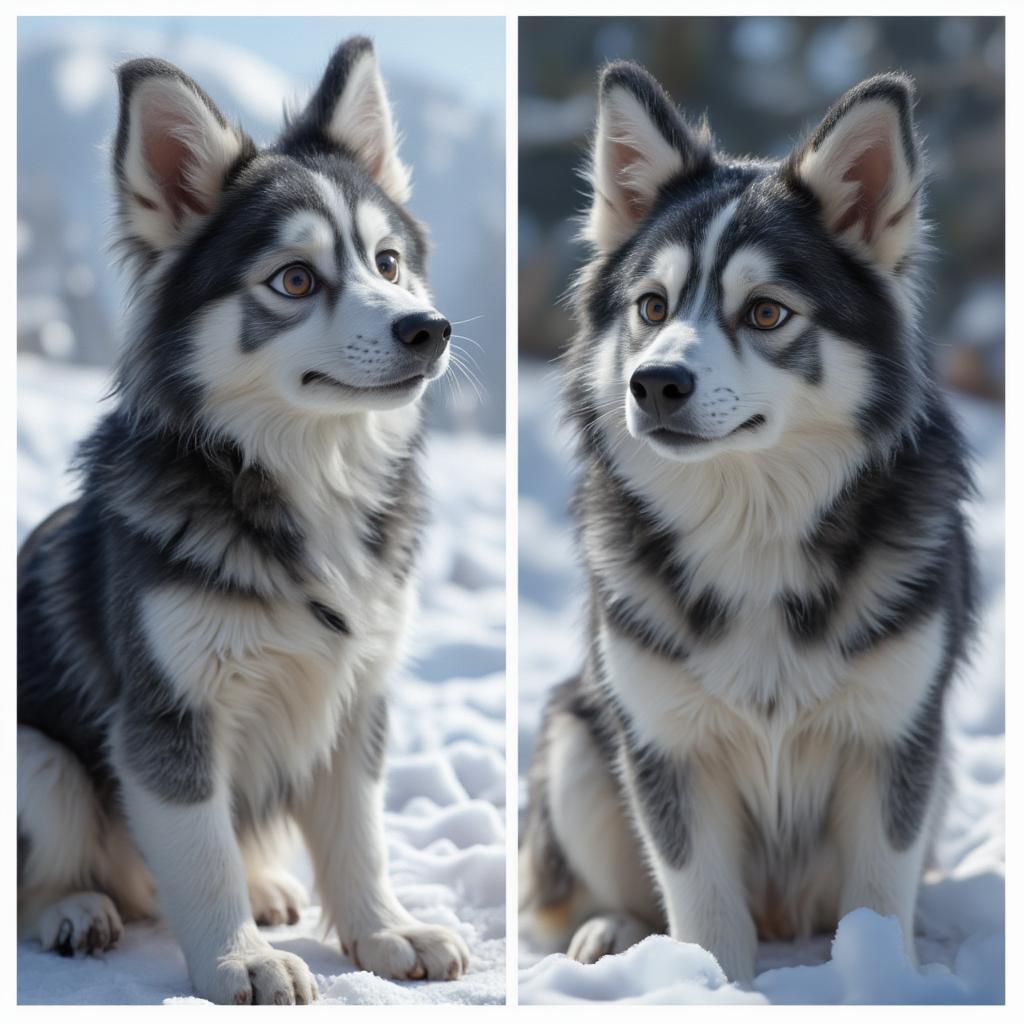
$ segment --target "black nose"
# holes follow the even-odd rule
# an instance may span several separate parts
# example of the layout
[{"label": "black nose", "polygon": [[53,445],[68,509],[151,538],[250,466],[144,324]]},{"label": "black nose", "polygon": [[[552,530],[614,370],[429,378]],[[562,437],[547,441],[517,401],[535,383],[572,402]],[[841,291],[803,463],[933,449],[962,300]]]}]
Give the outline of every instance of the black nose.
[{"label": "black nose", "polygon": [[451,336],[451,326],[448,320],[436,312],[410,314],[393,323],[393,332],[396,339],[426,361],[434,359],[443,353]]},{"label": "black nose", "polygon": [[630,391],[641,410],[652,415],[666,417],[675,412],[686,403],[695,388],[696,378],[688,369],[680,365],[645,364],[637,368],[631,376],[629,385]]}]

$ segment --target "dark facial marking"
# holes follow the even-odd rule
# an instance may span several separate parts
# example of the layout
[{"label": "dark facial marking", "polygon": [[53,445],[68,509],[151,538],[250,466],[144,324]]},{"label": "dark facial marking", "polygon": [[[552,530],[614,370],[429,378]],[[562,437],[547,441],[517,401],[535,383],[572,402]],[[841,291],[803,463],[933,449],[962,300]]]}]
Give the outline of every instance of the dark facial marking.
[{"label": "dark facial marking", "polygon": [[252,352],[273,339],[282,332],[296,325],[314,311],[316,299],[312,297],[301,300],[290,300],[299,308],[289,314],[276,312],[249,296],[244,296],[242,303],[242,324],[240,338],[240,345],[243,352]]}]

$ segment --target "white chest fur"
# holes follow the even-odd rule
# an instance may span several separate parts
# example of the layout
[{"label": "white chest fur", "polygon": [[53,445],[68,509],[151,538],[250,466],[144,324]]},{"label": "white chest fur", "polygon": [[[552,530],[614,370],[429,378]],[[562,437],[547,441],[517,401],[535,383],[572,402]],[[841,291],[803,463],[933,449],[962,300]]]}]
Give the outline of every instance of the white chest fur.
[{"label": "white chest fur", "polygon": [[356,702],[384,686],[388,669],[401,654],[401,637],[411,598],[411,586],[391,594],[388,601],[367,602],[379,611],[386,602],[388,612],[373,619],[365,607],[351,621],[349,634],[338,634],[319,620],[302,597],[270,603],[220,595],[186,586],[154,589],[144,601],[144,621],[151,648],[177,698],[212,716],[218,753],[234,784],[249,793],[255,805],[283,781],[299,787],[344,733],[345,721]]}]

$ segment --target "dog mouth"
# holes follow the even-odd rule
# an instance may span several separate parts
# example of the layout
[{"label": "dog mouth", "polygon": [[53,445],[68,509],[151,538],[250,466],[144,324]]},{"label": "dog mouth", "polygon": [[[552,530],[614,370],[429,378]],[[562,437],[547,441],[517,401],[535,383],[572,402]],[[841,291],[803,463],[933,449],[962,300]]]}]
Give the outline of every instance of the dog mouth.
[{"label": "dog mouth", "polygon": [[347,384],[319,371],[308,371],[302,375],[301,382],[303,386],[325,386],[351,394],[390,395],[401,393],[412,389],[425,381],[426,377],[422,374],[416,375],[386,384],[358,386]]},{"label": "dog mouth", "polygon": [[742,432],[755,431],[766,423],[765,415],[755,414],[728,433],[721,436],[710,436],[673,430],[665,427],[658,428],[647,433],[647,437],[669,447],[680,448],[693,447],[726,439]]}]

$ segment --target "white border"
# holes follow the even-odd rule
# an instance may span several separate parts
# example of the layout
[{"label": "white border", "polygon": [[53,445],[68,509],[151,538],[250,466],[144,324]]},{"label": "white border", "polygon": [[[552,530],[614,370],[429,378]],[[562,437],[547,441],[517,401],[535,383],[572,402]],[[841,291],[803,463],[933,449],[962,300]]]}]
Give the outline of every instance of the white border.
[{"label": "white border", "polygon": [[[392,0],[385,11],[366,3],[337,4],[318,0],[288,5],[285,15],[279,2],[230,0],[219,4],[184,2],[174,8],[173,15],[308,16],[373,15],[505,16],[506,20],[506,221],[507,355],[506,378],[506,622],[507,718],[506,725],[508,1006],[482,1008],[485,1015],[524,1013],[538,1020],[617,1019],[623,1010],[615,1004],[557,1007],[515,1007],[518,948],[516,921],[517,768],[518,716],[516,712],[518,652],[517,579],[518,529],[517,502],[518,459],[517,408],[517,143],[518,15],[602,16],[703,16],[856,14],[861,16],[930,15],[1006,16],[1007,167],[1021,167],[1020,79],[1015,60],[1021,57],[1019,5],[1006,2],[968,4],[939,0],[896,3],[862,0],[855,9],[824,9],[820,0],[780,3],[769,8],[762,2],[653,0],[576,0],[562,3],[539,0],[437,0],[429,5],[413,0]],[[16,352],[9,318],[6,363],[7,429],[0,468],[8,569],[2,595],[2,628],[9,669],[8,695],[13,694],[15,633],[16,487]],[[971,1018],[1004,1014],[1020,1001],[1021,986],[1011,966],[1022,962],[1020,884],[1020,770],[1014,742],[1007,748],[1007,841],[1009,869],[1007,883],[1007,1007],[967,1007]],[[7,776],[0,810],[7,832],[0,856],[8,886],[5,892],[8,925],[0,953],[0,979],[9,1006],[16,1000],[15,783],[14,709],[7,703]],[[8,18],[5,128],[8,141],[16,138],[17,43],[13,15],[103,15],[170,16],[170,5],[123,1],[93,3],[88,11],[67,2],[18,3]],[[51,1007],[16,1007],[24,1017],[108,1021],[112,1015],[134,1020],[161,1011],[153,1007]],[[814,1007],[693,1007],[630,1008],[630,1016],[732,1016],[745,1013],[806,1016],[822,1012]],[[12,317],[16,308],[16,255],[15,162],[8,158],[2,169],[8,205],[5,255],[7,306]],[[1014,400],[1007,404],[1007,519],[1012,522],[1022,506],[1018,450],[1022,423]],[[469,1009],[446,1005],[409,1007],[307,1008],[301,1013],[373,1013],[407,1021],[411,1013],[424,1022],[445,1021]],[[960,1015],[965,1011],[954,1007],[834,1007],[829,1013],[891,1018]],[[1007,191],[1007,282],[1020,282],[1019,234],[1021,206],[1015,186]],[[1018,576],[1022,547],[1012,532],[1007,538],[1006,614],[1009,624],[1022,621]],[[1018,680],[1022,663],[1019,637],[1008,630],[1006,678]],[[1008,732],[1016,740],[1021,731],[1017,686],[1006,688]],[[1007,345],[1007,394],[1016,398],[1019,381],[1017,345]],[[1021,318],[1012,302],[1007,307],[1007,338],[1015,337]],[[188,1006],[188,1012],[222,1012],[220,1008]],[[223,1011],[252,1014],[250,1008]]]}]

